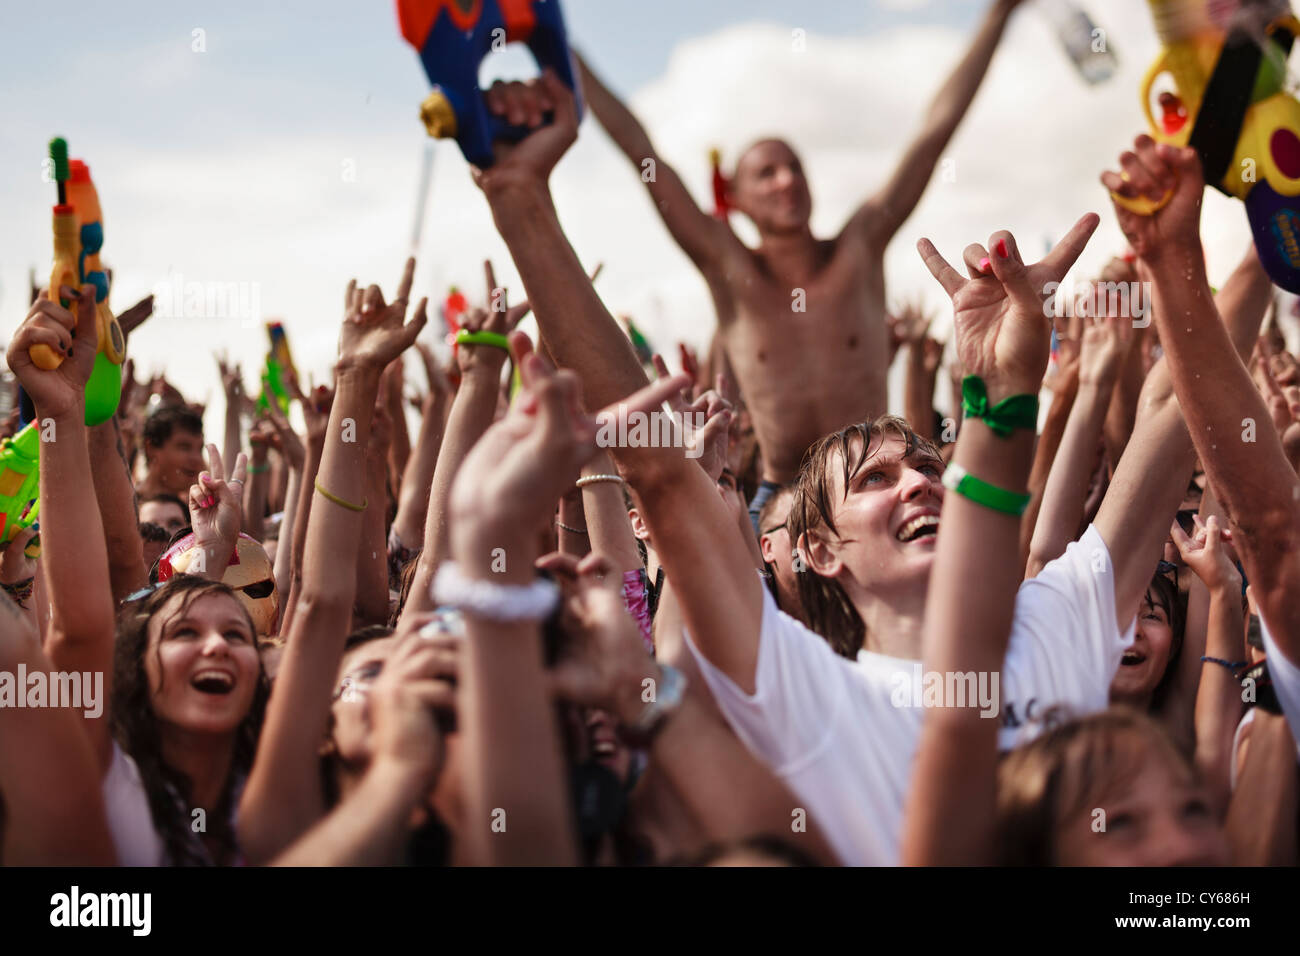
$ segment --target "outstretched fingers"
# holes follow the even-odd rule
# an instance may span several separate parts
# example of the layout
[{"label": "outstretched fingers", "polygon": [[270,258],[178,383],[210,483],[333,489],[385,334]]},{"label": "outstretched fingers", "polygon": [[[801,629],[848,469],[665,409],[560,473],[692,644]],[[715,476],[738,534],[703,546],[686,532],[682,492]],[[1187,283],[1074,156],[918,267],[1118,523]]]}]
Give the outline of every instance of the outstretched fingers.
[{"label": "outstretched fingers", "polygon": [[943,287],[951,298],[966,282],[962,277],[937,250],[929,239],[923,238],[916,243],[918,251],[931,274]]}]

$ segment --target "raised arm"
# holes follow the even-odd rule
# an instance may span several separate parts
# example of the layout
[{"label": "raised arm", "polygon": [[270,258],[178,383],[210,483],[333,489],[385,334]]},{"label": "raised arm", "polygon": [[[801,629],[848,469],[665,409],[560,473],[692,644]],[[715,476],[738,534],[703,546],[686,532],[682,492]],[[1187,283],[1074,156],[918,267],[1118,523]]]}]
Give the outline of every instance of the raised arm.
[{"label": "raised arm", "polygon": [[1094,471],[1105,419],[1124,350],[1120,324],[1129,322],[1128,317],[1111,317],[1087,328],[1082,339],[1078,373],[1079,381],[1078,392],[1044,490],[1043,501],[1034,529],[1026,577],[1034,577],[1047,563],[1064,554],[1067,546],[1078,534],[1091,477]]},{"label": "raised arm", "polygon": [[1120,224],[1136,253],[1149,265],[1155,286],[1156,321],[1170,374],[1196,448],[1227,517],[1238,532],[1240,554],[1269,631],[1290,660],[1300,660],[1300,603],[1292,599],[1300,590],[1300,501],[1293,492],[1297,482],[1275,430],[1267,427],[1269,411],[1235,349],[1234,337],[1220,320],[1208,284],[1199,237],[1199,215],[1204,182],[1195,151],[1157,145],[1145,135],[1136,139],[1134,152],[1120,158],[1129,180],[1113,172],[1103,173],[1102,184],[1124,196],[1157,195],[1172,187],[1173,199],[1154,216],[1142,217],[1118,208]]},{"label": "raised arm", "polygon": [[701,270],[710,271],[717,268],[727,244],[737,241],[727,225],[700,209],[674,169],[659,157],[646,131],[632,113],[604,85],[579,54],[573,56],[580,72],[583,93],[589,107],[614,142],[636,168],[648,190],[657,210],[675,241]]},{"label": "raised arm", "polygon": [[[648,380],[628,340],[593,289],[560,226],[546,183],[551,170],[577,134],[572,97],[552,74],[543,74],[541,82],[555,108],[555,123],[534,132],[478,178],[500,232],[518,268],[547,345],[559,363],[578,372],[589,408],[612,404],[643,387]],[[732,521],[713,481],[679,449],[617,447],[612,450],[623,474],[638,492],[650,532],[667,573],[677,587],[687,627],[701,652],[742,686],[753,690],[762,606],[761,586],[749,548]]]},{"label": "raised arm", "polygon": [[[94,287],[86,284],[79,293],[66,288],[57,292],[77,310],[75,315],[51,299],[37,299],[8,347],[8,364],[35,404],[37,428],[50,437],[41,444],[40,508],[44,582],[51,612],[44,651],[57,670],[103,674],[106,699],[110,691],[115,631],[114,609],[104,533],[93,483],[85,423],[85,386],[93,367],[96,341]],[[100,768],[108,768],[112,752],[107,707],[101,714],[83,720]],[[42,371],[30,360],[29,349],[43,343],[65,356],[60,367]]]},{"label": "raised arm", "polygon": [[[1010,232],[991,235],[988,250],[978,244],[967,247],[964,257],[972,278],[964,280],[925,239],[917,246],[929,269],[952,298],[958,350],[968,375],[983,380],[991,407],[1013,396],[1036,396],[1047,362],[1051,337],[1043,309],[1045,277],[1060,279],[1081,253],[1099,218],[1089,213],[1039,265],[1025,266]],[[931,673],[1001,673],[1008,645],[1016,593],[1019,586],[1019,509],[998,509],[964,496],[965,479],[944,497],[942,522],[928,594],[923,635],[924,668]],[[929,708],[925,713],[904,821],[902,860],[909,865],[987,864],[995,859],[995,813],[998,722],[971,706],[959,708]],[[950,468],[1008,492],[1024,494],[1033,458],[1034,430],[1018,429],[1003,437],[979,419],[962,428]]]},{"label": "raised arm", "polygon": [[[116,856],[105,816],[101,788],[102,770],[76,712],[70,708],[56,707],[9,707],[0,723],[0,796],[5,814],[0,832],[0,863],[6,866],[115,866]],[[55,668],[42,651],[34,623],[5,595],[0,595],[0,670],[11,676],[21,668],[29,674],[50,673]],[[107,711],[107,699],[100,695],[95,705]],[[93,694],[93,686],[83,689]]]},{"label": "raised arm", "polygon": [[845,229],[863,235],[874,248],[882,251],[919,202],[944,151],[971,104],[986,73],[1010,15],[1023,0],[993,0],[965,55],[931,102],[920,131],[905,150],[895,170],[882,189],[865,202],[854,214]]},{"label": "raised arm", "polygon": [[240,840],[251,860],[267,861],[313,825],[324,812],[317,750],[327,726],[330,699],[349,626],[356,592],[356,563],[364,510],[383,504],[367,500],[365,450],[382,371],[395,356],[412,344],[427,320],[423,299],[410,322],[403,325],[415,262],[409,259],[395,301],[386,305],[378,285],[363,291],[350,282],[346,297],[336,388],[320,469],[313,488],[317,500],[307,532],[301,590],[256,757],[240,806]]},{"label": "raised arm", "polygon": [[[461,383],[453,399],[430,490],[423,543],[413,583],[403,611],[403,617],[435,609],[430,590],[437,568],[449,556],[450,544],[449,503],[452,485],[462,462],[494,420],[500,399],[501,375],[508,353],[500,346],[481,341],[477,344],[465,342],[457,346],[457,360],[461,373]],[[511,312],[476,309],[462,317],[462,329],[472,334],[486,333],[499,339],[510,330]]]},{"label": "raised arm", "polygon": [[144,564],[134,489],[131,482],[117,416],[88,430],[88,447],[97,498],[106,541],[112,592],[115,604],[148,583],[148,571]]}]

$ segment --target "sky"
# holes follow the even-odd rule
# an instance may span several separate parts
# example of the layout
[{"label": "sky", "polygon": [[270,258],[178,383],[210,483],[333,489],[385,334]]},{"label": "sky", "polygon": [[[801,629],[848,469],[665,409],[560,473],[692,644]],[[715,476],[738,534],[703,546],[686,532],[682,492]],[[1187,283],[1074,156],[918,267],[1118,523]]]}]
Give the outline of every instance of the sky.
[{"label": "sky", "polygon": [[[57,133],[90,165],[105,213],[105,261],[115,270],[112,306],[120,311],[152,290],[161,310],[129,342],[139,375],[163,369],[190,399],[209,402],[209,433],[218,434],[221,399],[214,350],[240,361],[251,389],[266,349],[263,321],[284,321],[299,369],[322,379],[334,358],[343,292],[349,278],[393,289],[409,247],[425,135],[417,111],[429,85],[414,51],[401,38],[391,2],[140,2],[39,4],[0,0],[0,339],[26,314],[29,269],[48,275],[53,185],[43,180],[46,143]],[[832,236],[890,172],[987,7],[976,0],[562,0],[572,42],[645,124],[662,158],[676,168],[701,204],[710,204],[708,150],[720,146],[726,164],[757,137],[780,134],[799,149],[813,189],[815,233]],[[1132,0],[1082,0],[1120,62],[1117,74],[1103,85],[1086,86],[1062,51],[1038,0],[1017,9],[974,105],[945,155],[953,176],[936,178],[885,254],[888,300],[921,296],[947,327],[948,302],[915,253],[916,238],[927,235],[954,262],[965,245],[1008,227],[1028,255],[1047,246],[1087,210],[1102,213],[1102,224],[1076,270],[1087,276],[1124,247],[1098,176],[1143,127],[1137,84],[1158,50],[1146,5]],[[654,345],[672,353],[678,340],[705,346],[715,325],[705,283],[667,235],[634,170],[590,117],[551,180],[557,208],[576,251],[588,266],[605,263],[597,288],[613,313],[632,315]],[[440,300],[452,282],[482,301],[482,259],[493,259],[499,283],[522,295],[516,274],[456,145],[440,141],[422,238],[416,293]],[[1248,247],[1249,232],[1241,205],[1209,192],[1202,224],[1212,282],[1221,282]],[[484,78],[526,76],[530,58],[516,48],[485,64]]]}]

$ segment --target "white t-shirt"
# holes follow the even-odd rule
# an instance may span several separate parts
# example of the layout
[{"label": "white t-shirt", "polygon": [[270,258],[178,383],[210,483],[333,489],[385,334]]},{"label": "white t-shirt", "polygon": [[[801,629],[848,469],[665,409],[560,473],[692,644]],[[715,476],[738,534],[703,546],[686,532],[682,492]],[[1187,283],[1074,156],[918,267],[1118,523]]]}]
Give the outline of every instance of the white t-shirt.
[{"label": "white t-shirt", "polygon": [[117,851],[119,866],[165,866],[165,851],[163,843],[154,826],[145,789],[138,767],[132,758],[114,740],[112,762],[102,781],[102,789],[108,825]]},{"label": "white t-shirt", "polygon": [[1300,755],[1300,667],[1286,657],[1271,635],[1268,627],[1261,614],[1260,619],[1260,629],[1268,666],[1268,670],[1277,697],[1297,745],[1297,751]]},{"label": "white t-shirt", "polygon": [[[826,641],[780,610],[765,587],[754,695],[748,695],[703,656],[687,634],[687,643],[727,721],[754,754],[783,778],[844,862],[854,865],[897,865],[899,858],[903,808],[924,713],[921,662],[861,651],[856,662],[837,656]],[[1052,722],[1085,715],[1108,707],[1109,688],[1125,648],[1132,642],[1135,622],[1121,635],[1115,622],[1113,565],[1101,535],[1093,527],[1018,591],[1007,658],[997,686],[1000,747],[1008,749],[1031,739]],[[993,692],[992,678],[986,675],[985,691]]]}]

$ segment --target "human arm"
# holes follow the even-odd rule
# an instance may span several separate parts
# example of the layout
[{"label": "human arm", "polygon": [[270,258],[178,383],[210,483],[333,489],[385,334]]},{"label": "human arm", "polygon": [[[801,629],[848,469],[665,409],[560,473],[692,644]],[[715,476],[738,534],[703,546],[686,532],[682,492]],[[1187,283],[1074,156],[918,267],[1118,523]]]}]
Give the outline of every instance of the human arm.
[{"label": "human arm", "polygon": [[[93,482],[85,423],[85,386],[93,367],[96,343],[94,288],[87,284],[78,292],[65,288],[58,293],[74,307],[76,315],[50,299],[38,299],[11,341],[7,352],[8,365],[34,402],[39,429],[51,429],[52,440],[41,442],[40,504],[43,576],[51,614],[43,651],[57,670],[104,674],[104,695],[110,694],[115,634],[114,606],[103,527]],[[100,768],[107,769],[113,752],[107,713],[82,720]],[[28,353],[35,344],[44,344],[63,354],[64,362],[54,370],[38,369]]]},{"label": "human arm", "polygon": [[871,197],[854,214],[844,231],[861,234],[872,247],[882,252],[889,241],[911,214],[923,195],[935,167],[972,102],[991,62],[1009,17],[1022,0],[993,0],[966,53],[930,103],[920,131],[908,145],[894,171],[881,190]]},{"label": "human arm", "polygon": [[1151,269],[1155,294],[1155,317],[1169,372],[1192,438],[1229,523],[1236,529],[1240,555],[1265,620],[1289,659],[1300,660],[1300,604],[1289,598],[1300,590],[1300,502],[1293,493],[1296,478],[1274,429],[1258,427],[1254,441],[1241,441],[1250,422],[1267,423],[1268,409],[1256,390],[1236,348],[1236,335],[1220,319],[1209,290],[1199,238],[1199,214],[1204,182],[1195,152],[1156,144],[1143,135],[1135,141],[1135,152],[1120,157],[1130,181],[1111,171],[1103,174],[1103,185],[1128,197],[1174,190],[1171,201],[1152,217],[1141,217],[1120,208],[1120,224],[1136,253]]},{"label": "human arm", "polygon": [[1064,553],[1067,545],[1077,536],[1113,389],[1123,355],[1123,343],[1118,323],[1129,320],[1111,317],[1086,329],[1082,338],[1078,368],[1078,390],[1043,493],[1043,502],[1034,527],[1025,578],[1034,577],[1049,562]]},{"label": "human arm", "polygon": [[[1047,365],[1051,333],[1042,309],[1047,281],[1059,281],[1078,257],[1099,221],[1088,213],[1040,263],[1026,267],[1009,232],[990,236],[988,250],[975,243],[963,255],[972,279],[963,279],[925,239],[917,247],[931,272],[952,298],[958,352],[967,373],[984,381],[990,407],[1012,396],[1036,395]],[[998,510],[951,490],[946,494],[927,597],[922,643],[923,668],[932,673],[1000,673],[1007,653],[1019,574],[1019,512]],[[995,858],[997,735],[999,722],[976,707],[928,708],[924,716],[904,818],[901,859],[908,865],[986,864]],[[959,436],[952,463],[978,479],[1006,491],[1021,493],[1026,489],[1033,456],[1034,428],[1018,428],[1002,437],[983,421],[969,421]]]},{"label": "human arm", "polygon": [[128,595],[145,586],[148,581],[148,571],[144,563],[134,488],[131,481],[117,417],[88,428],[88,447],[97,500],[106,542],[112,595],[115,605]]},{"label": "human arm", "polygon": [[[0,797],[4,815],[0,859],[5,866],[116,866],[116,855],[105,816],[101,786],[102,768],[75,710],[62,707],[9,707],[0,723]],[[28,674],[47,674],[56,668],[44,654],[33,622],[5,595],[0,595],[0,671],[12,675],[22,669]],[[99,697],[98,706],[107,709],[107,698]]]},{"label": "human arm", "polygon": [[590,69],[582,57],[575,53],[574,59],[581,77],[582,90],[588,106],[618,147],[639,171],[659,214],[676,242],[700,269],[712,271],[718,267],[727,244],[737,242],[726,223],[712,217],[698,206],[674,169],[658,155],[646,131],[628,108],[613,95]]},{"label": "human arm", "polygon": [[429,392],[422,402],[422,416],[416,444],[408,463],[399,494],[398,510],[391,528],[405,547],[418,551],[423,547],[424,529],[428,514],[431,487],[446,425],[446,413],[453,396],[446,374],[438,365],[436,358],[428,347],[417,343],[416,347],[422,356],[428,380]]},{"label": "human arm", "polygon": [[315,492],[318,502],[306,533],[301,588],[256,757],[240,805],[241,842],[251,860],[268,861],[319,820],[324,811],[317,750],[326,728],[331,694],[350,623],[356,589],[356,559],[365,508],[382,506],[366,500],[364,437],[368,436],[383,368],[413,342],[427,320],[423,299],[409,323],[404,323],[415,260],[408,260],[395,300],[386,305],[378,285],[363,291],[350,282],[347,291],[336,386]]}]

